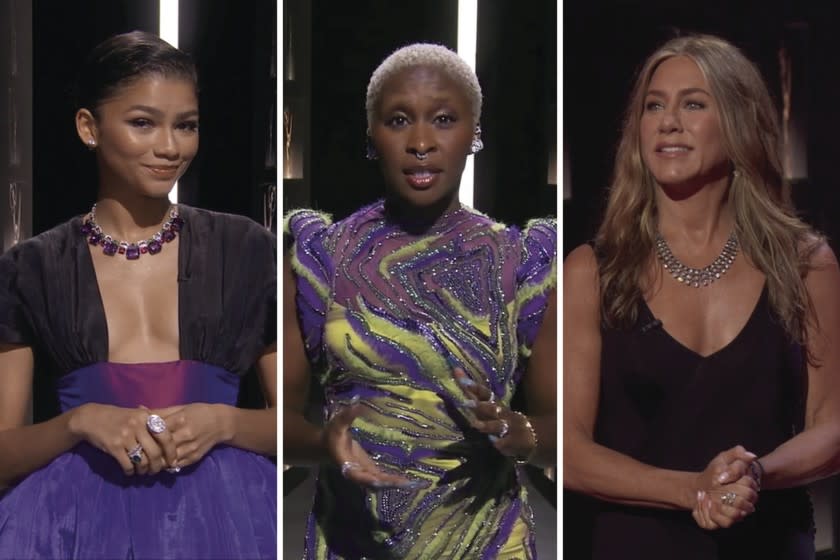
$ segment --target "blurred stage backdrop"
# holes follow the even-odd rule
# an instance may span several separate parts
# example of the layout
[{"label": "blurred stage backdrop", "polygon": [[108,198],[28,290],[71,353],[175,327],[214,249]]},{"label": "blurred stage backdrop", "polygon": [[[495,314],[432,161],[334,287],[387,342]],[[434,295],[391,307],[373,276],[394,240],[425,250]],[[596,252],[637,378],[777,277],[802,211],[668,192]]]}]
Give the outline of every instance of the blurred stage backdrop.
[{"label": "blurred stage backdrop", "polygon": [[[837,163],[840,159],[840,105],[836,102],[840,94],[840,9],[837,4],[817,1],[749,0],[734,2],[718,0],[684,4],[660,0],[593,0],[564,3],[563,72],[563,156],[564,160],[563,209],[564,255],[594,235],[603,210],[623,113],[635,75],[645,58],[661,43],[683,32],[701,32],[719,35],[740,47],[759,67],[777,103],[780,117],[784,120],[786,144],[784,150],[786,174],[793,187],[794,198],[802,217],[827,235],[836,253],[840,248],[840,190],[837,186]],[[834,479],[814,485],[813,494],[817,523],[817,548],[820,558],[840,558],[840,505]],[[585,558],[586,531],[585,504],[567,492],[564,497],[564,548],[571,558]]]}]

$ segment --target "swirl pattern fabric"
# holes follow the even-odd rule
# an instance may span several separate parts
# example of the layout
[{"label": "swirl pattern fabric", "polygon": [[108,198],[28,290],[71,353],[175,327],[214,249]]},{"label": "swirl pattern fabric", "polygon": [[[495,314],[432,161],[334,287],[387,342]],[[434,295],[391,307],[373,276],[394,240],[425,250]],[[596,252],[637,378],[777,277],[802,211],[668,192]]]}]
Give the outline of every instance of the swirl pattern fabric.
[{"label": "swirl pattern fabric", "polygon": [[295,238],[291,263],[297,279],[297,308],[307,354],[325,391],[328,416],[358,395],[365,411],[353,424],[354,437],[384,470],[404,475],[420,488],[365,490],[343,479],[335,467],[322,467],[306,537],[306,559],[368,558],[534,558],[533,518],[514,463],[496,451],[487,438],[469,426],[463,393],[451,373],[456,366],[491,388],[498,402],[508,404],[523,373],[546,306],[548,292],[556,283],[556,226],[552,220],[533,220],[524,231],[502,225],[467,207],[444,216],[429,227],[416,228],[391,220],[383,204],[378,202],[333,225],[328,216],[307,209],[288,214],[285,228]]}]

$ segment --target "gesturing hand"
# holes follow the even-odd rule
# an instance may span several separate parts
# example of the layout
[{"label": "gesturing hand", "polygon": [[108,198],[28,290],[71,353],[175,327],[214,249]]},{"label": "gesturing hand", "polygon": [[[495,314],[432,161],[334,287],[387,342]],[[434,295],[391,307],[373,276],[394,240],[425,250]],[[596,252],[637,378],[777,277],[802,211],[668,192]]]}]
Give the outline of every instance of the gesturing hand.
[{"label": "gesturing hand", "polygon": [[331,417],[324,427],[322,434],[323,443],[335,463],[340,466],[344,477],[360,485],[378,488],[390,487],[411,488],[418,484],[404,477],[390,474],[382,471],[368,454],[352,436],[350,429],[354,420],[362,411],[362,405],[358,403],[358,398],[354,398],[349,406],[344,407]]},{"label": "gesturing hand", "polygon": [[[149,416],[149,411],[142,408],[125,408],[95,403],[88,403],[78,408],[71,426],[71,430],[99,449],[115,458],[126,475],[141,474],[156,474],[176,460],[176,449],[171,435],[166,433],[153,434],[147,429],[146,422]],[[136,454],[140,459],[139,463],[133,463],[128,454],[139,445],[142,450]]]},{"label": "gesturing hand", "polygon": [[170,434],[175,446],[177,457],[175,463],[170,463],[171,467],[185,467],[198,462],[213,446],[230,440],[232,436],[231,431],[228,412],[231,407],[222,404],[193,403],[184,405],[179,405],[152,411],[162,417],[166,424],[166,429],[163,433]]},{"label": "gesturing hand", "polygon": [[758,499],[758,487],[754,479],[748,472],[749,465],[757,456],[748,452],[741,446],[737,446],[717,455],[697,478],[697,503],[691,514],[700,527],[710,530],[729,527],[755,511],[755,504]]},{"label": "gesturing hand", "polygon": [[492,391],[483,384],[470,379],[461,368],[456,367],[453,371],[456,380],[462,388],[467,399],[461,405],[466,409],[473,412],[467,416],[473,428],[487,435],[491,442],[498,451],[504,455],[516,458],[522,458],[530,456],[537,444],[534,433],[526,416],[505,406],[495,403]]}]

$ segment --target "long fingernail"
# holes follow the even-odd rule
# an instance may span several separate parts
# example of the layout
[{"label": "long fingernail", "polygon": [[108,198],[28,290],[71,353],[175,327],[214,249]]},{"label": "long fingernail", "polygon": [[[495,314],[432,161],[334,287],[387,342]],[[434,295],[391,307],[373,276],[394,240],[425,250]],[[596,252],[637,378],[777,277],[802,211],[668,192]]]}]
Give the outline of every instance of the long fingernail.
[{"label": "long fingernail", "polygon": [[472,387],[476,385],[476,383],[472,380],[466,377],[460,377],[456,379],[458,383],[465,387]]},{"label": "long fingernail", "polygon": [[757,455],[751,452],[747,452],[746,454],[752,459],[758,458],[757,457]]},{"label": "long fingernail", "polygon": [[728,478],[728,473],[724,472],[725,473],[721,473],[717,478],[717,481],[723,483],[724,481],[725,483]]},{"label": "long fingernail", "polygon": [[462,401],[461,406],[467,408],[476,408],[478,403],[474,400],[470,399],[468,400]]},{"label": "long fingernail", "polygon": [[353,406],[359,403],[361,398],[360,395],[354,395],[350,401],[350,406]]},{"label": "long fingernail", "polygon": [[387,483],[383,481],[376,480],[371,483],[371,487],[372,486],[376,488],[384,488],[389,486],[389,483]]},{"label": "long fingernail", "polygon": [[420,489],[424,484],[420,481],[408,481],[397,484],[397,487],[404,489]]},{"label": "long fingernail", "polygon": [[487,436],[489,437],[487,438],[492,442],[490,443],[495,443],[497,442],[499,438],[496,436],[491,434]]},{"label": "long fingernail", "polygon": [[702,501],[704,493],[703,491],[699,490],[698,489],[696,496],[698,502],[701,501]]}]

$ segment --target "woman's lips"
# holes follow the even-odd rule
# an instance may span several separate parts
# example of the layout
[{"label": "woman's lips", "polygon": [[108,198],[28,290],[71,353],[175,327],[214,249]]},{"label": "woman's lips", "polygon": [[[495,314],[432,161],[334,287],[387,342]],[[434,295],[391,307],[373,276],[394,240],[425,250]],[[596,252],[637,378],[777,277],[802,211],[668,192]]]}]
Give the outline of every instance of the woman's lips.
[{"label": "woman's lips", "polygon": [[167,167],[151,166],[147,165],[146,167],[154,177],[165,179],[170,179],[177,175],[178,169],[179,171],[179,166],[165,166]]},{"label": "woman's lips", "polygon": [[431,187],[437,178],[440,172],[439,170],[431,169],[410,169],[404,171],[408,184],[413,188],[422,190]]}]

